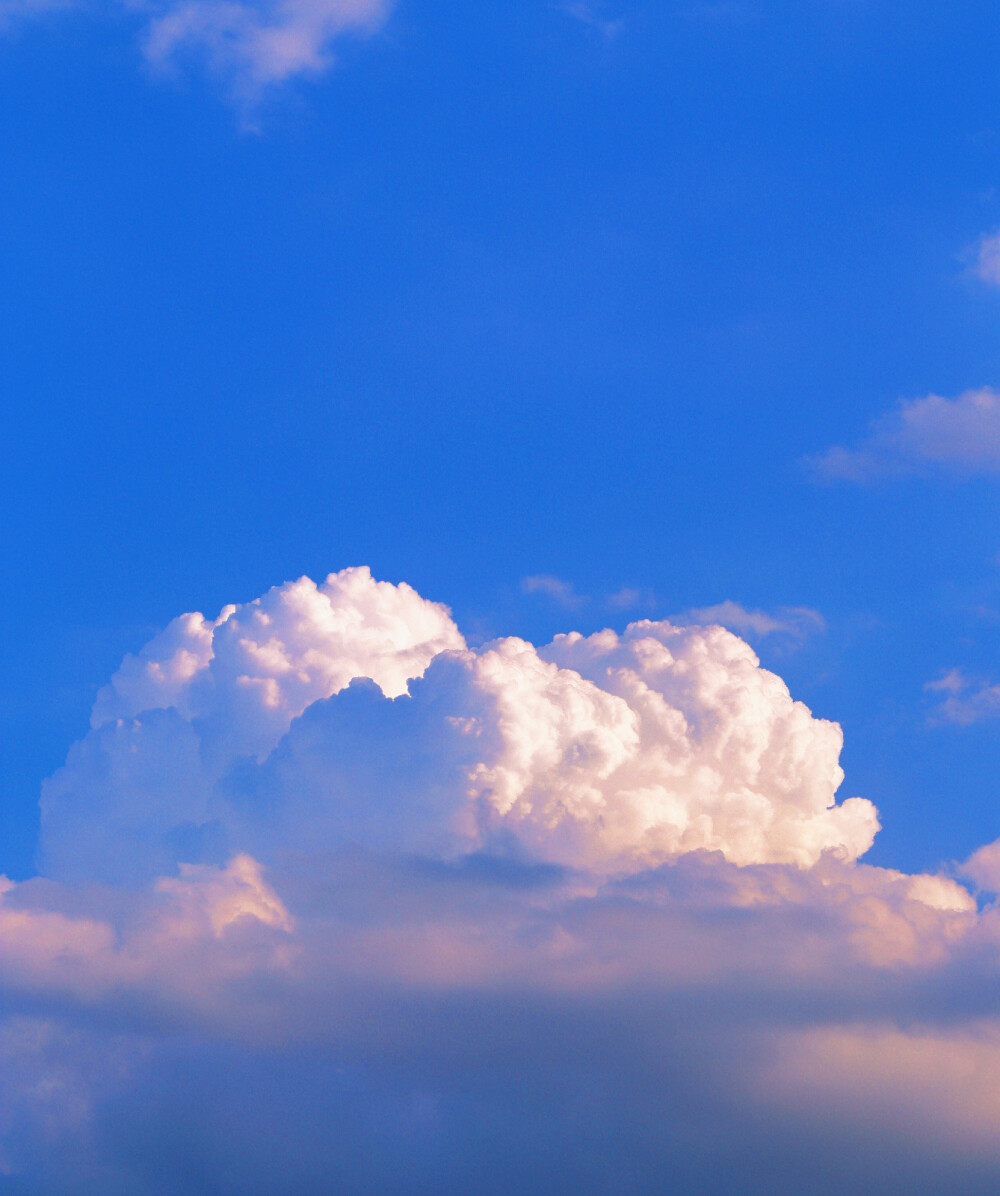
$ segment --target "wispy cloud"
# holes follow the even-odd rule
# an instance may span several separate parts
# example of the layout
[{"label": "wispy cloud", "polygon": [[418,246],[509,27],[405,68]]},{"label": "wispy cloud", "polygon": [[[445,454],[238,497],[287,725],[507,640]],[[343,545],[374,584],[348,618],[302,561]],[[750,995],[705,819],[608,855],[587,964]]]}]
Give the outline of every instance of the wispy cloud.
[{"label": "wispy cloud", "polygon": [[964,726],[1000,718],[1000,685],[968,678],[959,669],[954,668],[924,686],[925,691],[942,698],[933,708],[929,716],[932,723],[947,723]]},{"label": "wispy cloud", "polygon": [[521,592],[530,595],[543,595],[566,610],[580,610],[589,600],[587,596],[578,594],[572,583],[550,574],[525,576],[520,583]]},{"label": "wispy cloud", "polygon": [[953,400],[932,394],[924,398],[904,401],[893,411],[875,421],[868,436],[853,448],[836,446],[805,461],[815,475],[823,480],[863,483],[883,478],[935,471],[964,475],[1000,473],[1000,393],[990,387],[966,391]]},{"label": "wispy cloud", "polygon": [[652,610],[656,605],[656,598],[654,593],[649,587],[638,587],[626,586],[613,593],[605,600],[605,604],[609,610],[618,611],[624,611],[641,609]]},{"label": "wispy cloud", "polygon": [[[552,574],[542,574],[524,577],[519,585],[523,594],[541,595],[568,611],[579,611],[593,603],[590,596],[578,593],[574,585]],[[594,600],[598,605],[611,612],[623,612],[652,611],[656,605],[656,596],[650,587],[625,586],[611,594]]]},{"label": "wispy cloud", "polygon": [[672,617],[671,621],[681,624],[718,624],[742,635],[757,639],[776,635],[789,637],[796,640],[803,640],[810,634],[823,631],[826,625],[823,616],[816,610],[806,607],[781,607],[772,612],[750,610],[731,600],[711,606],[693,609]]},{"label": "wispy cloud", "polygon": [[297,76],[319,74],[333,66],[333,44],[343,34],[370,34],[381,26],[389,14],[390,0],[241,0],[181,0],[151,21],[144,43],[145,56],[154,67],[173,70],[186,61],[201,62],[210,73],[224,80],[239,100],[253,103],[265,90]]},{"label": "wispy cloud", "polygon": [[[120,0],[122,11],[128,15],[144,14],[146,22],[142,37],[143,54],[153,70],[168,74],[193,65],[219,80],[240,104],[252,108],[268,90],[297,77],[315,76],[329,69],[335,62],[334,47],[338,39],[350,34],[362,36],[376,32],[388,18],[393,0],[168,0],[148,6]],[[80,0],[0,0],[0,29],[15,20],[24,20],[55,9],[84,7]]]},{"label": "wispy cloud", "polygon": [[973,274],[986,284],[993,286],[1000,286],[1000,231],[984,234],[978,241],[969,255],[971,262],[971,270]]},{"label": "wispy cloud", "polygon": [[604,15],[604,5],[592,0],[566,0],[560,6],[564,13],[594,29],[607,38],[614,38],[621,34],[626,26],[622,18],[610,18]]}]

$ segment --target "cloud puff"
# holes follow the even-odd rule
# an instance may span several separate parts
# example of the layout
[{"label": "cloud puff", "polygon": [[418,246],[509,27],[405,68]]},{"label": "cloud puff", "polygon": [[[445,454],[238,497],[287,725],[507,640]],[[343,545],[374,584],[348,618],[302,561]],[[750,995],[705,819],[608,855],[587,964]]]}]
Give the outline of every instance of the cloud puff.
[{"label": "cloud puff", "polygon": [[42,850],[48,874],[65,878],[90,876],[120,882],[147,881],[180,860],[218,859],[239,849],[233,840],[240,802],[232,797],[233,777],[269,755],[297,717],[313,704],[343,690],[354,677],[370,678],[390,699],[406,692],[407,678],[419,676],[438,653],[465,646],[445,607],[423,600],[411,587],[374,581],[366,568],[344,570],[318,586],[306,578],[283,586],[242,607],[227,606],[215,621],[190,613],[175,620],[136,655],[127,657],[109,684],[98,693],[92,716],[93,732],[71,750],[66,766],[44,784],[42,796]]},{"label": "cloud puff", "polygon": [[720,627],[641,621],[620,632],[561,635],[542,647],[509,637],[470,651],[445,608],[354,568],[316,585],[304,578],[212,619],[186,614],[124,664],[96,699],[92,729],[43,790],[43,875],[0,890],[0,1166],[24,1192],[358,1193],[661,1190],[665,1174],[680,1191],[994,1191],[1000,1174],[991,1089],[1000,1068],[995,996],[1000,964],[997,845],[980,850],[965,867],[979,900],[947,874],[910,875],[857,862],[878,828],[874,807],[857,797],[838,804],[840,728],[813,716],[734,634]]},{"label": "cloud puff", "polygon": [[650,609],[656,607],[656,598],[654,592],[647,587],[625,586],[606,598],[605,604],[608,609],[614,611],[624,611],[640,607]]},{"label": "cloud puff", "polygon": [[[152,4],[124,4],[128,13],[141,13],[147,21],[142,48],[147,62],[158,71],[171,71],[188,62],[197,62],[230,87],[238,101],[253,104],[265,90],[297,76],[316,75],[330,68],[334,61],[333,46],[344,35],[368,35],[378,30],[388,18],[392,0],[162,0]],[[23,20],[56,9],[76,7],[79,0],[0,0],[0,28],[14,19]]]},{"label": "cloud puff", "polygon": [[578,610],[587,602],[587,598],[577,593],[572,583],[563,580],[551,574],[525,576],[519,585],[523,594],[543,594],[566,610]]},{"label": "cloud puff", "polygon": [[1000,285],[1000,231],[989,234],[985,234],[979,240],[974,249],[972,267],[973,273],[982,281],[990,285]]},{"label": "cloud puff", "polygon": [[943,696],[929,714],[932,722],[969,726],[977,722],[1000,718],[1000,686],[966,678],[959,669],[952,669],[939,679],[926,683],[924,691]]},{"label": "cloud puff", "polygon": [[225,752],[267,755],[305,707],[344,689],[354,677],[370,678],[390,699],[406,693],[408,679],[421,675],[436,654],[466,646],[445,607],[422,599],[411,587],[374,581],[368,568],[354,568],[330,575],[320,587],[307,578],[277,588],[243,607],[228,605],[212,623],[197,613],[177,618],[135,656],[130,656],[97,697],[90,724],[97,728],[111,721],[133,718],[146,711],[171,708],[225,741]]},{"label": "cloud puff", "polygon": [[869,436],[855,448],[834,447],[807,461],[815,474],[822,479],[858,482],[932,471],[942,471],[966,475],[1000,473],[1000,394],[989,387],[965,392],[953,400],[934,395],[902,402],[895,411],[875,421]]},{"label": "cloud puff", "polygon": [[[542,594],[567,611],[580,611],[593,601],[589,596],[578,593],[572,583],[550,574],[541,574],[524,577],[519,585],[523,594]],[[653,591],[647,587],[625,586],[602,599],[601,605],[611,611],[624,611],[639,608],[651,610],[657,605]]]},{"label": "cloud puff", "polygon": [[345,33],[370,33],[381,27],[388,15],[390,0],[258,0],[180,0],[152,19],[143,47],[150,64],[161,67],[173,64],[186,55],[198,55],[213,73],[232,80],[242,98],[252,98],[264,88],[302,74],[317,74],[331,67],[333,41]]}]

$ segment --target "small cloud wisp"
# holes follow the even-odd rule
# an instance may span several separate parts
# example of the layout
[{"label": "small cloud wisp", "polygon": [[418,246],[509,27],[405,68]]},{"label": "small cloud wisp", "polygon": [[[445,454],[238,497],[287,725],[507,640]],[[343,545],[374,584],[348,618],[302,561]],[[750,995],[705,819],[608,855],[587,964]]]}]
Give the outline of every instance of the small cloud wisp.
[{"label": "small cloud wisp", "polygon": [[[156,73],[171,74],[188,65],[196,65],[223,84],[243,107],[254,107],[268,91],[294,78],[316,76],[330,69],[335,61],[334,44],[345,35],[368,36],[382,28],[390,14],[391,0],[161,0],[157,3],[136,5],[123,0],[123,10],[130,15],[141,15],[145,22],[141,48],[148,64]],[[80,0],[0,0],[0,33],[7,26],[56,10],[81,7]]]},{"label": "small cloud wisp", "polygon": [[972,260],[972,273],[981,281],[991,286],[1000,286],[1000,231],[988,234],[984,234],[979,240],[970,256]]},{"label": "small cloud wisp", "polygon": [[925,684],[924,691],[940,696],[940,701],[932,709],[929,716],[931,723],[964,726],[1000,718],[1000,685],[979,681],[966,677],[958,668],[947,671],[942,677]]},{"label": "small cloud wisp", "polygon": [[524,577],[520,584],[521,593],[528,595],[543,595],[565,610],[578,610],[586,604],[589,598],[577,593],[572,583],[551,574],[539,574]]},{"label": "small cloud wisp", "polygon": [[760,610],[750,610],[731,600],[727,600],[721,603],[702,608],[695,608],[673,618],[674,622],[701,625],[717,624],[751,639],[761,639],[771,636],[783,636],[799,642],[805,639],[810,635],[825,630],[826,623],[821,613],[809,607],[782,607],[771,613]]},{"label": "small cloud wisp", "polygon": [[870,435],[854,448],[834,447],[805,462],[819,480],[864,483],[916,474],[943,473],[961,476],[1000,474],[1000,393],[990,387],[967,391],[953,399],[933,395],[903,402],[891,413],[874,422]]}]

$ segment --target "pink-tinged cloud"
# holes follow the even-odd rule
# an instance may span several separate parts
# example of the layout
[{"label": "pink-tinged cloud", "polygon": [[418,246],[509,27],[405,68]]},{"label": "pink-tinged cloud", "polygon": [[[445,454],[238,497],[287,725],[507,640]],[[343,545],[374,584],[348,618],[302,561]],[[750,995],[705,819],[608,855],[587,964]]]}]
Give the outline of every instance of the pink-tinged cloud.
[{"label": "pink-tinged cloud", "polygon": [[577,593],[573,584],[550,574],[539,574],[524,577],[520,582],[521,593],[543,595],[566,610],[578,610],[588,601],[587,597]]},{"label": "pink-tinged cloud", "polygon": [[[341,38],[369,36],[382,28],[390,14],[393,0],[165,0],[151,4],[136,4],[123,0],[122,11],[127,16],[139,16],[146,22],[141,44],[147,63],[158,72],[171,73],[193,64],[223,83],[237,101],[250,108],[269,90],[294,78],[320,75],[335,65],[335,46]],[[0,31],[8,25],[64,9],[89,9],[81,0],[0,0]]]},{"label": "pink-tinged cloud", "polygon": [[148,61],[157,68],[173,67],[188,57],[202,61],[212,74],[229,81],[242,99],[253,100],[264,89],[299,75],[316,75],[330,68],[334,62],[333,45],[344,34],[366,35],[378,30],[389,16],[390,0],[255,0],[188,0],[170,5],[151,20],[143,48]]},{"label": "pink-tinged cloud", "polygon": [[1000,232],[994,232],[982,236],[977,243],[972,254],[972,271],[980,280],[989,285],[1000,286]]},{"label": "pink-tinged cloud", "polygon": [[1000,685],[968,678],[958,669],[952,669],[940,678],[925,684],[924,690],[940,698],[930,710],[929,718],[932,723],[965,726],[1000,718]]},{"label": "pink-tinged cloud", "polygon": [[539,860],[611,871],[635,871],[696,849],[718,851],[738,863],[775,862],[813,863],[826,851],[854,860],[869,847],[879,824],[872,804],[854,796],[838,805],[840,728],[812,715],[736,636],[718,626],[681,628],[666,622],[634,622],[623,634],[561,635],[543,649],[511,637],[470,652],[445,609],[358,569],[331,576],[320,588],[305,578],[211,620],[185,614],[124,665],[94,703],[93,729],[45,786],[42,797],[42,849],[51,876],[146,880],[185,858],[268,852],[277,844],[335,849],[347,842],[453,854],[485,849],[504,838]]},{"label": "pink-tinged cloud", "polygon": [[730,599],[712,606],[692,609],[671,618],[674,623],[708,625],[717,624],[749,639],[761,639],[771,636],[787,637],[793,640],[804,640],[808,635],[824,631],[826,624],[821,613],[809,607],[781,607],[772,612],[748,609]]},{"label": "pink-tinged cloud", "polygon": [[185,614],[126,662],[96,700],[92,728],[43,791],[43,875],[0,892],[0,1166],[29,1192],[123,1193],[579,1191],[660,1190],[664,1174],[683,1191],[742,1192],[749,1166],[767,1191],[936,1191],[945,1175],[962,1191],[987,1191],[1000,1180],[1000,1154],[991,1141],[992,1081],[1000,1072],[1000,911],[990,902],[1000,880],[997,845],[980,850],[963,870],[980,899],[946,873],[909,874],[858,862],[878,828],[874,807],[860,797],[838,802],[840,728],[813,715],[736,635],[720,627],[646,621],[584,637],[570,632],[541,647],[509,637],[470,651],[445,607],[356,569],[287,584],[211,619]]},{"label": "pink-tinged cloud", "polygon": [[836,446],[817,456],[808,459],[807,463],[817,477],[825,480],[861,483],[913,474],[941,472],[959,475],[992,474],[1000,472],[1000,394],[990,387],[967,391],[954,399],[933,395],[903,402],[892,412],[875,421],[868,437],[852,448]]}]

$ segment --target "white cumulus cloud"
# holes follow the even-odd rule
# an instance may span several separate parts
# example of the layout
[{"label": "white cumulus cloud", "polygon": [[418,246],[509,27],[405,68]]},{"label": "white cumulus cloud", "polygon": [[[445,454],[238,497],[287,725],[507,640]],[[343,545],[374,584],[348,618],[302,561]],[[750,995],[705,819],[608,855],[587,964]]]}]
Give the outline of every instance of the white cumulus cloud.
[{"label": "white cumulus cloud", "polygon": [[194,862],[236,849],[241,805],[231,794],[233,770],[248,769],[271,753],[297,717],[311,705],[343,690],[356,677],[368,678],[391,699],[405,693],[408,678],[419,676],[438,653],[464,647],[464,640],[443,606],[423,600],[411,587],[374,581],[366,567],[333,574],[319,587],[307,577],[276,588],[251,604],[226,607],[216,620],[189,613],[175,620],[136,655],[127,657],[111,682],[98,693],[92,716],[92,733],[72,749],[66,766],[44,784],[42,799],[42,849],[51,875],[94,875],[117,880],[148,879],[179,859]]},{"label": "white cumulus cloud", "polygon": [[[95,701],[92,730],[42,792],[42,848],[51,875],[145,880],[180,861],[195,862],[245,850],[270,854],[280,845],[340,847],[349,842],[453,853],[478,849],[504,838],[539,860],[612,871],[635,871],[696,849],[720,851],[734,863],[815,863],[827,850],[852,860],[869,848],[879,824],[873,806],[859,797],[837,804],[841,731],[793,700],[779,677],[763,669],[749,645],[719,626],[680,628],[666,622],[635,622],[623,634],[563,635],[542,649],[512,637],[471,652],[444,608],[424,600],[408,587],[375,582],[366,569],[333,574],[321,587],[303,578],[242,607],[227,607],[216,620],[185,614],[125,664]],[[343,692],[355,677],[373,684]]]}]

